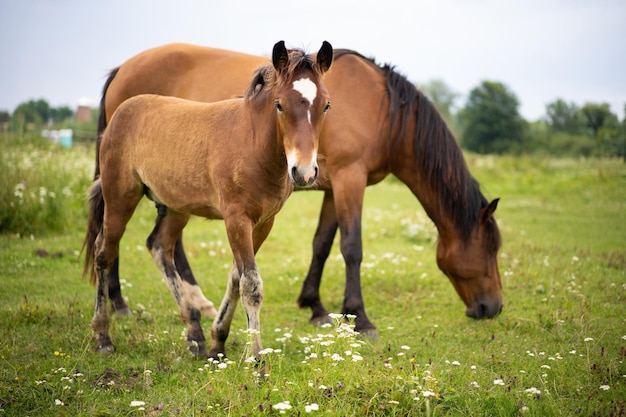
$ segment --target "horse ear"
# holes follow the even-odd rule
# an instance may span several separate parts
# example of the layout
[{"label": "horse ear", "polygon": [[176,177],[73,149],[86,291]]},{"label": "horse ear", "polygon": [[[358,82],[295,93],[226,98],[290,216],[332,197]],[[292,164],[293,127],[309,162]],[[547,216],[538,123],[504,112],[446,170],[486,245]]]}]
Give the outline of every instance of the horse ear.
[{"label": "horse ear", "polygon": [[287,68],[289,61],[288,51],[285,46],[285,41],[279,41],[273,46],[272,60],[274,68],[280,73]]},{"label": "horse ear", "polygon": [[491,219],[497,207],[499,202],[499,198],[496,198],[487,205],[488,206],[483,209],[484,210],[482,214],[482,221],[485,223]]},{"label": "horse ear", "polygon": [[322,73],[326,72],[330,67],[332,63],[333,57],[333,49],[331,44],[327,41],[323,41],[322,47],[320,49],[317,55],[317,63]]}]

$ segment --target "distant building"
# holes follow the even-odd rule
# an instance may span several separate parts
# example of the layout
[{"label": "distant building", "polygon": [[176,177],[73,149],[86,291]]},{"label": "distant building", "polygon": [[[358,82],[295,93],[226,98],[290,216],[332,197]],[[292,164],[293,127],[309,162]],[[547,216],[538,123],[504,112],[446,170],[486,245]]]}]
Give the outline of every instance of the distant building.
[{"label": "distant building", "polygon": [[76,112],[76,120],[78,121],[82,121],[87,122],[91,120],[91,109],[89,106],[83,105],[79,105]]}]

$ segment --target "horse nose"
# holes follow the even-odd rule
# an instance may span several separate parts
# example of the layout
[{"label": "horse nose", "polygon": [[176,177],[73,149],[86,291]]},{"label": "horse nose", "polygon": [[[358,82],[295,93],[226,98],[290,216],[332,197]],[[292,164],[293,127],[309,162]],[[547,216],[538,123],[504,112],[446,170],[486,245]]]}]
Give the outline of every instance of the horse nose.
[{"label": "horse nose", "polygon": [[501,300],[497,299],[498,300],[481,300],[477,302],[471,307],[465,310],[466,315],[472,318],[477,319],[482,319],[486,318],[490,319],[496,316],[501,312],[503,308],[503,304]]},{"label": "horse nose", "polygon": [[316,162],[307,167],[301,169],[297,166],[293,166],[291,170],[291,179],[294,185],[301,187],[309,187],[313,185],[316,180],[318,176],[319,170]]}]

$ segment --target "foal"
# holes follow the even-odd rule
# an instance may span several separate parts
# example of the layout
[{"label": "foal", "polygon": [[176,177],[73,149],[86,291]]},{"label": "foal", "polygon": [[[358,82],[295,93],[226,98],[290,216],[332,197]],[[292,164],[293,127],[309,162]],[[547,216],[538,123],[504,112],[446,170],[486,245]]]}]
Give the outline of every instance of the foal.
[{"label": "foal", "polygon": [[[255,261],[255,254],[270,232],[276,215],[295,187],[312,187],[318,176],[317,151],[324,115],[330,107],[329,96],[321,78],[332,63],[333,51],[330,43],[324,42],[315,59],[300,50],[287,50],[282,40],[274,45],[271,64],[257,70],[244,98],[212,103],[203,103],[155,95],[140,95],[125,101],[116,111],[103,136],[100,151],[100,178],[91,186],[89,225],[85,243],[87,248],[86,271],[93,265],[92,280],[98,281],[95,312],[91,325],[95,335],[97,352],[110,353],[115,351],[109,332],[107,301],[109,275],[118,254],[120,239],[142,196],[147,195],[161,208],[159,222],[148,239],[147,246],[176,301],[187,330],[189,349],[194,355],[215,357],[223,351],[237,303],[240,297],[246,314],[248,331],[253,335],[252,354],[258,357],[261,346],[259,315],[263,297],[263,283]],[[175,242],[192,215],[224,220],[234,260],[229,275],[227,290],[213,325],[211,346],[207,353],[199,312],[194,306],[178,272],[173,258]]]}]

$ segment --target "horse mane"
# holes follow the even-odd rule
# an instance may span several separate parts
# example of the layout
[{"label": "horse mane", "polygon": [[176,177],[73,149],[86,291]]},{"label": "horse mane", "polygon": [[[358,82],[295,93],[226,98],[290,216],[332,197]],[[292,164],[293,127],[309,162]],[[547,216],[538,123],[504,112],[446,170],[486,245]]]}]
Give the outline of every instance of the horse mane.
[{"label": "horse mane", "polygon": [[[380,69],[386,80],[388,97],[390,101],[389,113],[390,131],[395,133],[392,143],[397,144],[402,138],[412,117],[415,116],[416,124],[414,139],[414,158],[417,175],[421,175],[439,198],[439,206],[452,220],[465,244],[469,244],[472,232],[479,221],[481,210],[487,206],[488,202],[481,192],[479,183],[470,174],[460,146],[435,106],[422,92],[403,75],[396,71],[394,66],[389,64],[380,65],[372,58],[368,58],[352,50],[338,49],[335,51],[334,60],[348,54],[357,56]],[[486,225],[486,246],[495,253],[501,245],[501,237],[495,222],[491,221]]]},{"label": "horse mane", "polygon": [[[247,102],[256,100],[263,95],[262,92],[267,92],[282,84],[290,81],[276,71],[273,65],[270,63],[257,69],[254,74],[253,78],[244,96]],[[309,69],[315,72],[317,76],[321,76],[321,72],[315,60],[302,49],[289,49],[289,66],[283,73],[292,74],[298,71]]]}]

